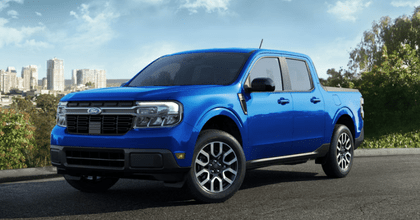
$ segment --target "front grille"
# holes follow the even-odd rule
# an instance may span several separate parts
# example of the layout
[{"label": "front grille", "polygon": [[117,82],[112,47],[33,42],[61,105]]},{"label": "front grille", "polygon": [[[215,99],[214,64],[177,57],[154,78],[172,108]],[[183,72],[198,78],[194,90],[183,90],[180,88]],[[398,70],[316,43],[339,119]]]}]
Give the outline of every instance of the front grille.
[{"label": "front grille", "polygon": [[131,107],[135,105],[135,102],[131,101],[69,101],[67,105],[67,107]]},{"label": "front grille", "polygon": [[133,124],[134,116],[128,115],[66,115],[67,125],[67,129],[68,133],[75,134],[85,134],[108,135],[122,135],[126,133],[131,129]]},{"label": "front grille", "polygon": [[78,150],[69,149],[65,150],[66,155],[67,164],[72,165],[94,166],[99,167],[111,167],[120,168],[124,167],[124,151],[120,150],[106,151],[100,150],[94,151],[96,150]]}]

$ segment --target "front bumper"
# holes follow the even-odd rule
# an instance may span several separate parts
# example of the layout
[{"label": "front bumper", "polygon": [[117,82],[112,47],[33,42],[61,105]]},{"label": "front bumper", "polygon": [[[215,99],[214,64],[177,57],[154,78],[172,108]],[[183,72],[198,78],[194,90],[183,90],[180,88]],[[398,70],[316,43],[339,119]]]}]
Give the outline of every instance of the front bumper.
[{"label": "front bumper", "polygon": [[189,167],[180,167],[177,163],[171,151],[164,149],[133,149],[86,147],[63,146],[51,145],[51,155],[52,165],[56,166],[58,174],[67,174],[75,176],[86,175],[105,176],[123,178],[143,179],[156,180],[168,182],[183,182],[185,175],[189,170]]}]

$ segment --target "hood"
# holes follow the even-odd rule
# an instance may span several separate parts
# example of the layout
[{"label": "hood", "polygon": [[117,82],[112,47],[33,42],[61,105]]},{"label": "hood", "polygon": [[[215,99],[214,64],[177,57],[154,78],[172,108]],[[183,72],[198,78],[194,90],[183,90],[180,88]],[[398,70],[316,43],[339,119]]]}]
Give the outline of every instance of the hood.
[{"label": "hood", "polygon": [[71,93],[63,97],[60,101],[110,101],[119,100],[123,101],[148,100],[173,100],[177,98],[182,92],[182,95],[192,95],[198,92],[198,90],[209,89],[219,87],[221,87],[217,85],[193,85],[189,86],[161,86],[139,87],[115,87],[87,90],[79,92]]}]

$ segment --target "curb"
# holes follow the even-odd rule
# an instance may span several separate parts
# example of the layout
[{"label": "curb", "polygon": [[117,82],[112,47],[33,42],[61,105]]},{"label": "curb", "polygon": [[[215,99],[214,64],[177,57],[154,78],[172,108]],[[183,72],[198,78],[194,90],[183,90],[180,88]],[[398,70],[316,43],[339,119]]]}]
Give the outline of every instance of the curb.
[{"label": "curb", "polygon": [[49,178],[52,178],[62,176],[58,174],[57,175],[57,171],[56,167],[50,166],[46,167],[32,168],[16,169],[4,170],[0,170],[0,184],[5,183],[30,180]]},{"label": "curb", "polygon": [[383,148],[379,149],[356,149],[354,152],[354,156],[357,157],[361,157],[380,156],[388,156],[407,155],[415,155],[420,154],[420,148]]},{"label": "curb", "polygon": [[[22,181],[40,179],[48,178],[61,177],[62,175],[57,174],[57,167],[49,166],[47,167],[34,168],[16,169],[4,170],[0,170],[0,184],[4,183],[8,183]],[[388,156],[407,155],[420,155],[420,148],[383,148],[381,149],[358,149],[354,151],[354,156],[357,157]]]}]

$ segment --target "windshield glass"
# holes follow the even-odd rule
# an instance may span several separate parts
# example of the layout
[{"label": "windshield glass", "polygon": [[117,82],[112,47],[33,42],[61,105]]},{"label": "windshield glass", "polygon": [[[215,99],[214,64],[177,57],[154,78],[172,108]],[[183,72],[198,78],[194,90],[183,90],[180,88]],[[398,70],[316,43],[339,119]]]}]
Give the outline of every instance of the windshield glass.
[{"label": "windshield glass", "polygon": [[128,86],[168,86],[191,85],[228,85],[234,82],[238,76],[245,62],[250,54],[238,53],[208,52],[210,53],[198,53],[182,54],[164,57],[157,60],[137,75]]}]

